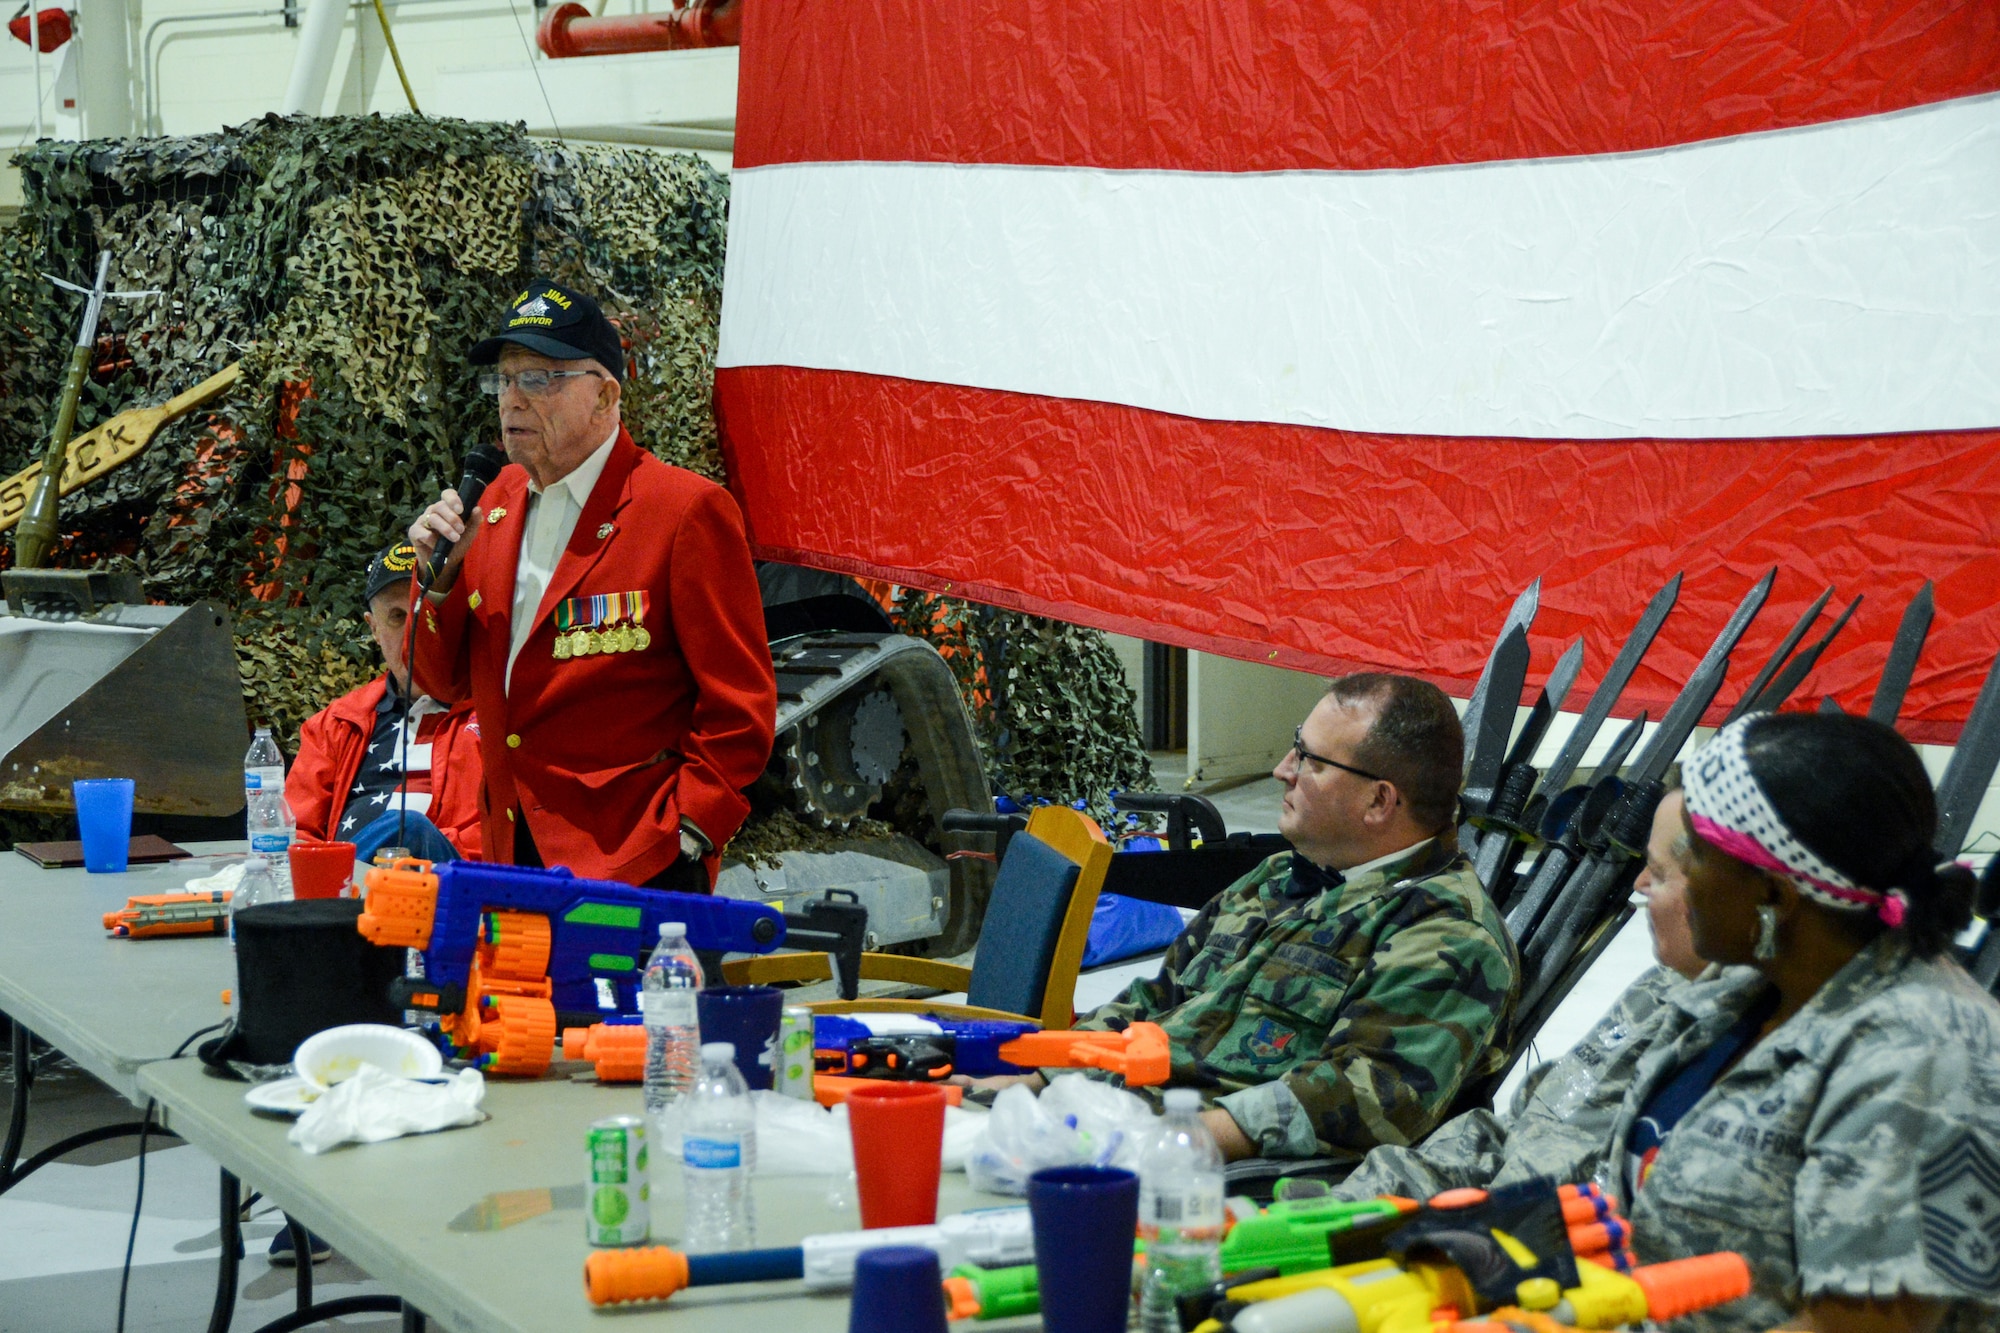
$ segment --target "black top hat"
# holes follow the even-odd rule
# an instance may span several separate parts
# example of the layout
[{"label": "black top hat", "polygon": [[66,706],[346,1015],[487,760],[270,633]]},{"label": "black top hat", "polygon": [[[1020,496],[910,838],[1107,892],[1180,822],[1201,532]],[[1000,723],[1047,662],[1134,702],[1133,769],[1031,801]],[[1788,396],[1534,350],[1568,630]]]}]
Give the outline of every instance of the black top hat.
[{"label": "black top hat", "polygon": [[356,928],[364,903],[357,899],[317,899],[249,906],[236,915],[237,1017],[224,1035],[201,1045],[198,1052],[205,1063],[221,1070],[231,1061],[267,1066],[290,1063],[299,1044],[319,1031],[351,1023],[381,1023],[400,1027],[403,1015],[390,1002],[390,987],[404,972],[405,950],[371,944]]},{"label": "black top hat", "polygon": [[625,361],[621,339],[594,299],[582,292],[545,279],[536,279],[509,303],[500,332],[477,343],[467,356],[474,365],[495,363],[507,342],[556,359],[595,359],[615,378],[622,381]]}]

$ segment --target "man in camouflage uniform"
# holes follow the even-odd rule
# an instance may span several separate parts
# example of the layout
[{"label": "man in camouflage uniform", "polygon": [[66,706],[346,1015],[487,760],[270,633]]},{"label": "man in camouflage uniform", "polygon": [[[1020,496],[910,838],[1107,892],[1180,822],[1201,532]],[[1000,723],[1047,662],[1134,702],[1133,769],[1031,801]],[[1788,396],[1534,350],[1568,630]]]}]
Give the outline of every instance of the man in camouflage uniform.
[{"label": "man in camouflage uniform", "polygon": [[1501,1054],[1493,1048],[1517,996],[1517,957],[1502,922],[1455,842],[1456,795],[1462,766],[1462,731],[1449,701],[1429,683],[1401,676],[1361,675],[1338,679],[1298,730],[1293,748],[1274,771],[1286,790],[1279,828],[1297,849],[1272,858],[1212,900],[1170,947],[1157,977],[1139,981],[1077,1025],[1098,1031],[1142,1020],[1161,1024],[1173,1045],[1170,1085],[1198,1087],[1213,1104],[1203,1116],[1226,1156],[1359,1158],[1377,1143],[1413,1143],[1437,1125],[1465,1081],[1496,1071]]}]

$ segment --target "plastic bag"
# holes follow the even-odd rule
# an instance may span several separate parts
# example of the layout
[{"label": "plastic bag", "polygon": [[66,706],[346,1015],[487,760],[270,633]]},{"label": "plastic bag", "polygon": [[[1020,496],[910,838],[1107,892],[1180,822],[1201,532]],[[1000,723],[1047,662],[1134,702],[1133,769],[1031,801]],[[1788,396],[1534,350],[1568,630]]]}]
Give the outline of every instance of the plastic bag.
[{"label": "plastic bag", "polygon": [[1020,1084],[1002,1090],[964,1162],[968,1180],[977,1190],[1024,1197],[1028,1176],[1047,1167],[1071,1165],[1106,1165],[1136,1170],[1139,1155],[1156,1128],[1156,1119],[1144,1101],[1128,1092],[1078,1074],[1059,1075],[1039,1096]]},{"label": "plastic bag", "polygon": [[1165,949],[1179,936],[1185,926],[1181,909],[1174,906],[1103,892],[1095,904],[1081,966],[1089,968]]},{"label": "plastic bag", "polygon": [[477,1123],[486,1117],[479,1109],[486,1088],[483,1077],[477,1069],[465,1069],[441,1083],[394,1076],[371,1064],[363,1064],[353,1077],[337,1084],[310,1105],[289,1132],[289,1140],[311,1154],[319,1154],[347,1142],[368,1143]]}]

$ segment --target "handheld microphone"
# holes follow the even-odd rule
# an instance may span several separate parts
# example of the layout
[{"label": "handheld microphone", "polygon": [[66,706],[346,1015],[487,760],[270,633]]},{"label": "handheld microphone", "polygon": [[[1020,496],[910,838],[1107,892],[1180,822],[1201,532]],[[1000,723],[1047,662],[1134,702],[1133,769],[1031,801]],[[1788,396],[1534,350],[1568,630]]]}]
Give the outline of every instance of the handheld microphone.
[{"label": "handheld microphone", "polygon": [[[506,455],[495,445],[482,441],[472,446],[465,458],[462,474],[456,489],[461,501],[466,530],[460,540],[469,540],[472,535],[473,512],[485,489],[507,463]],[[442,573],[457,543],[442,540],[434,551],[430,565],[420,582],[426,591]]]}]

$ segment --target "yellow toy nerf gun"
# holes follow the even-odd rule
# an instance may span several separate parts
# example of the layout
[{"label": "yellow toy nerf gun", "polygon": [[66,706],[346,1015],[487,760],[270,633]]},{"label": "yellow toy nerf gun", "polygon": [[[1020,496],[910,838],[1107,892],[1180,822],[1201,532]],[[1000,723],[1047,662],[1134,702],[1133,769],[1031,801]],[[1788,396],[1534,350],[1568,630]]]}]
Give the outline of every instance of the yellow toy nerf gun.
[{"label": "yellow toy nerf gun", "polygon": [[124,909],[103,913],[103,926],[114,937],[135,938],[196,935],[227,935],[229,928],[229,901],[232,893],[226,889],[213,891],[130,896]]},{"label": "yellow toy nerf gun", "polygon": [[[1421,1333],[1509,1311],[1582,1329],[1607,1329],[1642,1320],[1666,1320],[1738,1298],[1750,1291],[1750,1271],[1741,1256],[1726,1252],[1614,1272],[1627,1258],[1622,1241],[1622,1219],[1616,1228],[1584,1217],[1604,1196],[1575,1187],[1566,1195],[1552,1181],[1536,1180],[1494,1191],[1460,1190],[1437,1196],[1420,1209],[1367,1219],[1327,1237],[1333,1267],[1231,1284],[1186,1299],[1182,1323],[1198,1333]],[[1579,1259],[1569,1237],[1574,1232],[1587,1244],[1604,1246],[1595,1256]]]},{"label": "yellow toy nerf gun", "polygon": [[[1352,1202],[1329,1197],[1280,1201],[1251,1215],[1236,1215],[1220,1247],[1221,1271],[1237,1276],[1209,1295],[1210,1304],[1226,1297],[1228,1289],[1259,1279],[1317,1272],[1330,1265],[1383,1258],[1383,1238],[1398,1229],[1401,1222],[1430,1210],[1451,1212],[1459,1225],[1470,1221],[1490,1197],[1485,1191],[1456,1191],[1438,1196],[1428,1205],[1394,1195]],[[1555,1199],[1571,1254],[1629,1274],[1634,1264],[1628,1246],[1629,1226],[1617,1212],[1617,1201],[1590,1184],[1560,1186]],[[953,1317],[986,1320],[1034,1313],[1038,1308],[1033,1267],[995,1270],[961,1266],[944,1282]],[[1541,1196],[1544,1227],[1551,1223],[1549,1202]]]}]

